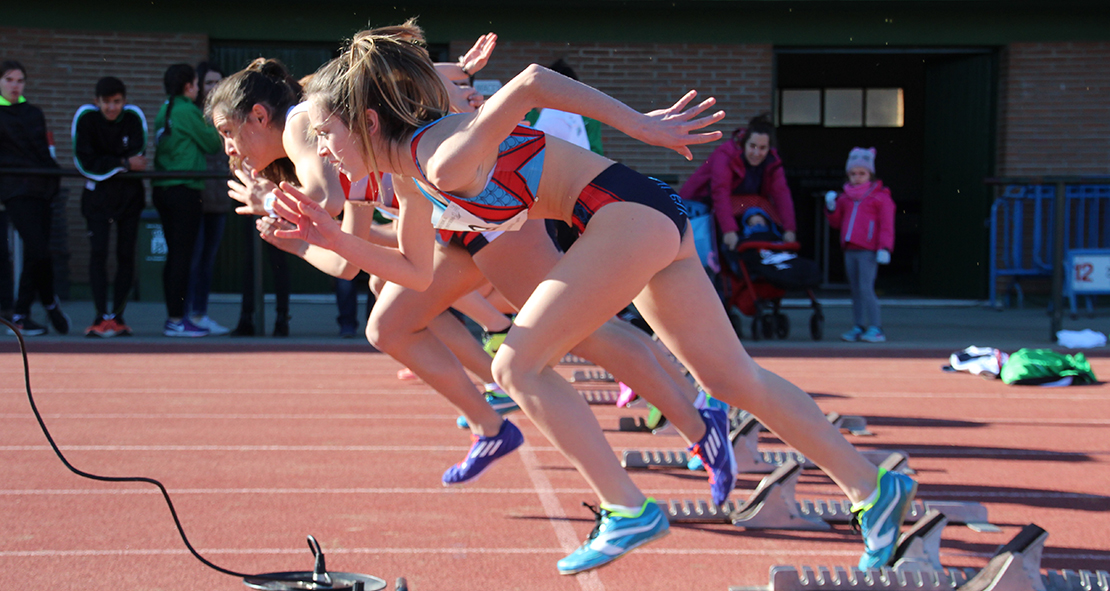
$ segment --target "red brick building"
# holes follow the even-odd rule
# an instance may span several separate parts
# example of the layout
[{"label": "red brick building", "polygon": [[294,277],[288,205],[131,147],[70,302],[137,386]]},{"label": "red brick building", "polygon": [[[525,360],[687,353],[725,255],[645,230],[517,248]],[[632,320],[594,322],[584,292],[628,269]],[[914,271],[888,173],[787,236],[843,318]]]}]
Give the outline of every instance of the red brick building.
[{"label": "red brick building", "polygon": [[[799,1],[595,2],[541,0],[525,3],[471,2],[463,12],[455,3],[427,1],[406,4],[318,2],[155,3],[126,0],[110,11],[94,4],[61,2],[7,7],[0,31],[0,59],[20,59],[28,69],[27,97],[46,111],[63,167],[72,166],[69,127],[74,109],[90,100],[96,78],[115,74],[129,85],[129,98],[153,119],[162,100],[161,75],[168,64],[212,59],[233,68],[260,54],[282,57],[300,74],[311,72],[361,26],[389,24],[418,15],[435,52],[453,59],[479,34],[492,30],[501,36],[494,58],[479,79],[504,81],[529,63],[565,58],[585,81],[643,111],[668,105],[690,87],[715,97],[729,115],[720,128],[727,133],[760,112],[773,112],[779,125],[779,141],[799,216],[799,236],[814,257],[820,223],[812,196],[840,184],[846,152],[855,145],[878,147],[877,169],[899,203],[898,245],[885,288],[895,292],[981,298],[986,289],[986,220],[992,194],[981,182],[987,175],[1108,174],[1110,167],[1110,7],[1102,1]],[[713,147],[698,147],[693,163],[660,149],[643,146],[608,128],[602,134],[607,155],[642,171],[680,184]],[[86,273],[84,225],[78,209],[79,182],[71,179],[68,224],[73,297],[80,297]],[[235,252],[230,245],[220,267],[233,268]],[[217,280],[217,290],[237,281],[237,272]],[[319,290],[321,282],[306,278],[302,290]]]}]

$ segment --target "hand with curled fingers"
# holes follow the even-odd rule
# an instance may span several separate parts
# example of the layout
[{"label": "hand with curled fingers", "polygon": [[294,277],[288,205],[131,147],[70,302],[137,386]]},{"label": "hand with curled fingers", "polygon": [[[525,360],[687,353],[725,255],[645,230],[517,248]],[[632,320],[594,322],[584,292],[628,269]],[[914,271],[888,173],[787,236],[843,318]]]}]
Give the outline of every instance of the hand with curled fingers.
[{"label": "hand with curled fingers", "polygon": [[458,64],[463,73],[472,76],[486,66],[496,44],[497,35],[491,32],[481,36],[469,50],[459,58]]},{"label": "hand with curled fingers", "polygon": [[262,216],[256,219],[256,227],[261,238],[268,243],[282,250],[302,257],[307,247],[306,241],[286,238],[280,238],[274,235],[279,230],[289,230],[294,228],[293,224],[288,222],[283,219],[267,216]]},{"label": "hand with curled fingers", "polygon": [[240,168],[233,171],[237,180],[228,180],[229,197],[242,204],[241,206],[236,208],[235,212],[241,215],[251,215],[266,216],[270,214],[264,207],[265,197],[277,188],[274,183],[260,176],[255,172],[246,168]]},{"label": "hand with curled fingers", "polygon": [[273,236],[279,239],[293,239],[300,240],[319,247],[332,250],[336,240],[343,235],[341,225],[327,213],[324,208],[287,182],[283,182],[275,193],[274,213],[283,221],[290,225],[274,229]]},{"label": "hand with curled fingers", "polygon": [[698,116],[716,103],[715,98],[711,97],[690,108],[686,108],[698,93],[692,89],[671,107],[650,112],[644,114],[645,122],[633,137],[646,143],[674,150],[688,160],[692,160],[692,154],[688,146],[716,141],[722,137],[722,132],[716,131],[701,133],[691,133],[723,120],[725,116],[724,110],[702,117]]}]

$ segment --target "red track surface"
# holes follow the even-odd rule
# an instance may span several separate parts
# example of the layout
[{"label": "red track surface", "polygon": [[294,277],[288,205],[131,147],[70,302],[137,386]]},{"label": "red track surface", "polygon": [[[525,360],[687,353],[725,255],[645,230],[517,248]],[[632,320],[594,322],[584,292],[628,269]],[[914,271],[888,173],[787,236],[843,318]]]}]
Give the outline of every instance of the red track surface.
[{"label": "red track surface", "polygon": [[[728,526],[673,526],[671,535],[587,576],[559,576],[554,563],[582,540],[594,524],[582,501],[596,502],[582,480],[526,418],[516,415],[528,444],[467,489],[443,489],[441,471],[461,458],[469,444],[467,433],[454,427],[456,412],[427,386],[394,379],[398,364],[384,355],[354,351],[326,352],[166,349],[108,354],[75,345],[74,352],[32,352],[30,362],[35,397],[57,442],[76,467],[101,475],[152,477],[167,485],[191,542],[206,558],[226,568],[246,572],[311,570],[306,533],[321,541],[331,570],[374,574],[390,582],[403,575],[413,590],[727,589],[729,585],[764,585],[774,564],[847,565],[855,563],[862,543],[842,525],[831,532],[745,531]],[[1110,562],[1110,385],[1056,389],[1022,388],[939,371],[943,358],[849,359],[791,356],[781,353],[759,361],[813,393],[824,410],[865,416],[875,437],[850,437],[858,446],[906,449],[921,483],[919,498],[983,502],[1002,533],[978,533],[954,524],[943,533],[942,560],[946,565],[981,567],[994,549],[1032,521],[1049,531],[1044,568],[1105,569]],[[207,569],[186,552],[158,491],[150,485],[91,482],[67,471],[49,449],[27,405],[18,353],[0,354],[0,589],[166,590],[246,589],[238,579]],[[659,498],[708,498],[704,475],[684,471],[635,472],[642,490]],[[618,418],[645,412],[594,406],[614,449],[681,449],[680,439],[616,432]],[[798,485],[798,497],[839,499],[839,492],[827,477],[808,470]],[[1093,359],[1096,374],[1110,377],[1110,359]],[[758,476],[743,476],[739,488],[754,489]]]}]

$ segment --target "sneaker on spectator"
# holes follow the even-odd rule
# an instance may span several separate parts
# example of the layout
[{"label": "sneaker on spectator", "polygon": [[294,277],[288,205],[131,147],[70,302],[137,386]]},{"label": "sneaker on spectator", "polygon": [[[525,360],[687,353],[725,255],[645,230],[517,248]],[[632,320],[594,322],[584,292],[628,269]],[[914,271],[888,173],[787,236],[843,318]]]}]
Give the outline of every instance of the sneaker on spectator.
[{"label": "sneaker on spectator", "polygon": [[654,500],[650,498],[644,502],[637,514],[625,513],[608,508],[603,504],[599,510],[584,503],[595,514],[596,524],[583,545],[557,563],[560,574],[574,574],[602,566],[622,556],[635,548],[669,534],[669,522]]},{"label": "sneaker on spectator", "polygon": [[[487,402],[499,415],[503,416],[520,410],[520,406],[499,387],[493,389],[485,392],[484,396]],[[460,415],[457,419],[456,423],[459,428],[470,428],[466,417]]]},{"label": "sneaker on spectator", "polygon": [[190,318],[191,322],[198,327],[207,329],[209,331],[209,335],[216,336],[228,335],[231,331],[230,329],[219,324],[207,315],[204,315],[199,317],[195,316]]},{"label": "sneaker on spectator", "polygon": [[880,468],[876,490],[872,497],[851,507],[853,515],[853,527],[857,525],[864,539],[865,549],[858,566],[860,570],[884,567],[891,561],[898,539],[904,517],[911,505],[917,489],[917,483],[908,476]]},{"label": "sneaker on spectator", "polygon": [[841,335],[841,340],[849,342],[858,342],[864,333],[863,327],[857,326],[853,326],[850,330],[846,332]]},{"label": "sneaker on spectator", "polygon": [[63,335],[68,334],[70,326],[70,318],[62,310],[57,296],[55,296],[53,304],[46,308],[47,314],[50,321],[53,326],[58,333]]},{"label": "sneaker on spectator", "polygon": [[105,316],[97,316],[93,323],[85,331],[85,336],[91,338],[108,338],[116,336],[117,332],[114,320]]},{"label": "sneaker on spectator", "polygon": [[699,411],[706,426],[706,431],[702,438],[690,448],[691,453],[700,459],[709,472],[709,481],[711,485],[711,493],[714,503],[719,506],[724,503],[735,486],[737,466],[732,446],[728,437],[729,424],[727,414],[719,409],[704,409]]},{"label": "sneaker on spectator", "polygon": [[339,332],[339,337],[346,339],[352,339],[357,337],[357,327],[354,325],[341,325]]},{"label": "sneaker on spectator", "polygon": [[[23,316],[15,313],[12,318],[12,324],[15,325],[24,336],[38,336],[46,334],[48,331],[46,327],[35,322],[29,317]],[[15,333],[9,328],[8,333],[14,335]]]},{"label": "sneaker on spectator", "polygon": [[173,337],[202,337],[209,334],[207,329],[194,325],[188,318],[184,318],[179,321],[175,322],[169,319],[165,321],[163,335]]},{"label": "sneaker on spectator", "polygon": [[507,455],[524,443],[523,435],[515,425],[507,420],[503,420],[500,431],[494,436],[486,437],[472,434],[472,444],[465,459],[461,462],[451,467],[443,474],[442,481],[444,486],[452,486],[474,481],[497,460]]},{"label": "sneaker on spectator", "polygon": [[878,343],[887,341],[885,335],[879,327],[875,326],[871,326],[859,336],[859,340],[871,343]]}]

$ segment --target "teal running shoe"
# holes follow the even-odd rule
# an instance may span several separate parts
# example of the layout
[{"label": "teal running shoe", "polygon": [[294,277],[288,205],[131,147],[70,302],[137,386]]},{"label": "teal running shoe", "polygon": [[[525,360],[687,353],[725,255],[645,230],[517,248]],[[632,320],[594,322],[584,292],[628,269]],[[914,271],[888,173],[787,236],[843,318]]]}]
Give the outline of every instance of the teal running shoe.
[{"label": "teal running shoe", "polygon": [[[484,395],[487,401],[499,415],[503,416],[520,410],[519,405],[510,397],[499,388],[485,392]],[[457,426],[464,429],[469,427],[467,419],[463,416],[459,416],[456,421]]]},{"label": "teal running shoe", "polygon": [[634,515],[611,510],[602,505],[599,510],[590,505],[582,503],[595,514],[596,524],[583,545],[557,563],[560,574],[574,574],[602,566],[616,559],[637,547],[669,534],[669,522],[654,500],[650,498],[645,501],[638,514]]},{"label": "teal running shoe", "polygon": [[692,471],[705,471],[704,464],[699,456],[695,455],[691,455],[688,460],[687,464],[687,468]]},{"label": "teal running shoe", "polygon": [[888,565],[896,547],[902,523],[917,491],[917,482],[905,475],[879,468],[877,492],[873,501],[869,504],[862,502],[852,506],[853,525],[858,527],[864,539],[865,550],[859,562],[859,569],[878,568]]},{"label": "teal running shoe", "polygon": [[461,462],[452,466],[443,474],[442,481],[444,486],[452,486],[474,481],[497,460],[507,455],[523,444],[524,439],[522,434],[516,426],[507,420],[503,420],[499,433],[490,437],[485,437],[473,434],[471,447],[465,459]]}]

